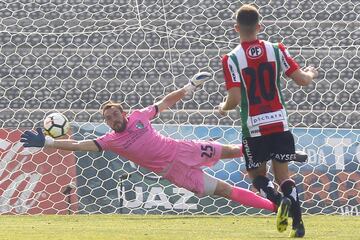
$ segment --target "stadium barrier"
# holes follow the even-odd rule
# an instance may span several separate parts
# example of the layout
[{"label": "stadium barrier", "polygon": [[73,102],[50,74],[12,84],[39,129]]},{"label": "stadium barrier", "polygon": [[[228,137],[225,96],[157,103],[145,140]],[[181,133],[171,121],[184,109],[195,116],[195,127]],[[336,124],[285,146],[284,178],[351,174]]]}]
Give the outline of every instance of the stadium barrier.
[{"label": "stadium barrier", "polygon": [[[102,213],[161,214],[268,214],[269,212],[244,207],[222,198],[206,197],[199,199],[193,193],[173,185],[154,174],[110,152],[78,152],[72,153],[47,149],[31,155],[21,153],[23,148],[18,141],[21,130],[0,129],[0,214],[35,214]],[[303,209],[305,214],[327,214],[360,215],[360,174],[358,170],[360,159],[359,130],[313,129],[297,128],[293,130],[296,141],[297,149],[306,151],[310,155],[307,163],[290,163],[290,169],[295,180],[300,183],[300,197],[303,203]],[[238,144],[241,138],[240,129],[230,127],[202,126],[154,125],[161,133],[175,138],[198,139],[212,139],[224,143]],[[210,174],[241,187],[250,188],[250,181],[246,174],[245,165],[242,159],[221,160],[211,168],[204,169]],[[106,133],[109,129],[105,124],[74,124],[73,139],[93,139]]]},{"label": "stadium barrier", "polygon": [[74,212],[78,212],[77,195],[75,190],[76,184],[76,165],[74,153],[64,151],[49,149],[37,151],[36,153],[32,154],[24,152],[22,145],[19,141],[22,131],[17,129],[0,129],[0,214],[66,214]]}]

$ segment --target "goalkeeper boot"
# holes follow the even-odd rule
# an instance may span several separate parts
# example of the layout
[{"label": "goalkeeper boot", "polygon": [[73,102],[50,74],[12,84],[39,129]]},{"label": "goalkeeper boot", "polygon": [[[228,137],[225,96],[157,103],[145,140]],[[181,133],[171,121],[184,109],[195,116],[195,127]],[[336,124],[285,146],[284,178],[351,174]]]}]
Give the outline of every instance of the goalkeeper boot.
[{"label": "goalkeeper boot", "polygon": [[297,225],[293,226],[291,231],[290,233],[290,237],[293,238],[300,238],[304,237],[305,233],[305,230],[304,225],[302,219]]},{"label": "goalkeeper boot", "polygon": [[279,205],[276,218],[276,222],[277,230],[280,232],[284,232],[286,229],[288,225],[288,219],[289,213],[291,206],[291,201],[289,198],[285,197],[281,200],[281,201],[280,205]]}]

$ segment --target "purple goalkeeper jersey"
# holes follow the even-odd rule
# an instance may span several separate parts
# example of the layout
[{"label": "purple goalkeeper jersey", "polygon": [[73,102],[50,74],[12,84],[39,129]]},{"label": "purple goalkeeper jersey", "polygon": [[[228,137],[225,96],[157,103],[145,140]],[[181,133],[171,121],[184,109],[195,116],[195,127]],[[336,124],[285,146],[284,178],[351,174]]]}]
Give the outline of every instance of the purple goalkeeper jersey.
[{"label": "purple goalkeeper jersey", "polygon": [[178,140],[173,139],[163,136],[152,127],[150,120],[156,116],[157,112],[157,106],[153,105],[143,109],[134,111],[128,116],[128,120],[126,128],[123,132],[117,133],[113,131],[102,136],[96,139],[95,142],[101,150],[111,151],[123,157],[124,157],[141,166],[158,173],[162,172],[175,157],[178,144]]}]

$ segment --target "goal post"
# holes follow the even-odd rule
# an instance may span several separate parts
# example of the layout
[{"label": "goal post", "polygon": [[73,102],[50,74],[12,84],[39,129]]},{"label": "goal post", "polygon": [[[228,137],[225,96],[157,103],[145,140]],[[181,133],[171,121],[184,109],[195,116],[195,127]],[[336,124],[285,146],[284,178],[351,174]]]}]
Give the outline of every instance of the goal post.
[{"label": "goal post", "polygon": [[[21,155],[22,148],[18,141],[21,131],[40,126],[47,113],[58,111],[64,113],[72,123],[71,137],[75,139],[92,139],[108,131],[99,112],[100,105],[109,100],[121,102],[128,111],[148,106],[171,91],[185,85],[196,72],[205,71],[213,73],[214,79],[205,83],[203,88],[177,104],[173,109],[160,114],[153,122],[162,134],[181,139],[215,139],[223,143],[240,143],[241,135],[239,113],[232,112],[226,117],[219,116],[214,109],[226,95],[221,67],[221,56],[240,43],[234,28],[233,12],[243,3],[252,3],[258,6],[262,19],[260,38],[274,42],[282,41],[301,66],[313,65],[319,68],[319,77],[309,87],[300,87],[282,77],[283,95],[288,108],[289,122],[295,137],[297,149],[307,151],[310,160],[305,164],[291,163],[290,169],[299,185],[304,212],[308,214],[329,214],[360,215],[360,149],[359,145],[360,127],[360,82],[360,37],[359,4],[355,1],[283,1],[159,0],[146,1],[142,0],[35,0],[31,1],[0,1],[0,214],[39,213],[124,213],[193,214],[267,214],[268,212],[243,207],[221,198],[208,197],[200,199],[183,189],[176,187],[122,158],[109,153],[71,153],[60,151],[42,151],[32,155]],[[242,158],[226,161],[221,161],[207,172],[234,185],[250,188]]]}]

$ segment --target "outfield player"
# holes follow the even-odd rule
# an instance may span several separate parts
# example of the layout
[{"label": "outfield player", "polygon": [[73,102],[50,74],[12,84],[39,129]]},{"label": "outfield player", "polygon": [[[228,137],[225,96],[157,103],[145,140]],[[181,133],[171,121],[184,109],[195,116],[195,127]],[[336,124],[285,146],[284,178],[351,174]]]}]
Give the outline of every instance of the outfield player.
[{"label": "outfield player", "polygon": [[160,113],[173,105],[187,94],[192,93],[197,86],[202,85],[205,79],[209,79],[212,75],[205,73],[201,73],[192,78],[190,83],[180,89],[168,94],[160,101],[146,108],[134,111],[128,116],[119,103],[109,102],[102,107],[102,114],[107,124],[113,131],[96,139],[79,141],[69,139],[63,140],[56,140],[48,136],[45,137],[40,127],[36,133],[26,130],[21,137],[24,147],[47,147],[72,151],[112,151],[158,174],[178,186],[188,189],[199,196],[210,195],[218,195],[247,206],[265,209],[276,212],[278,208],[276,204],[246,189],[236,187],[207,174],[201,168],[213,165],[221,159],[241,157],[241,145],[223,145],[213,141],[178,140],[163,136],[153,128],[150,121]]},{"label": "outfield player", "polygon": [[[240,34],[240,44],[222,59],[223,70],[228,93],[225,101],[219,105],[219,112],[224,115],[229,110],[233,109],[239,104],[241,109],[243,153],[245,158],[246,167],[256,189],[264,196],[276,204],[280,204],[282,197],[275,189],[272,182],[266,176],[267,171],[266,164],[268,160],[272,160],[273,174],[285,197],[289,199],[280,206],[278,215],[282,216],[277,220],[287,222],[288,208],[293,218],[291,237],[302,237],[306,234],[302,219],[300,203],[295,182],[289,177],[288,162],[296,158],[293,134],[289,130],[285,104],[281,92],[280,76],[282,71],[300,86],[307,86],[318,74],[315,68],[309,67],[302,70],[290,55],[282,43],[272,43],[258,39],[257,35],[260,30],[260,16],[256,8],[250,5],[242,5],[235,14],[236,19],[235,30]],[[278,224],[278,229],[281,233],[286,230],[287,224]]]}]

